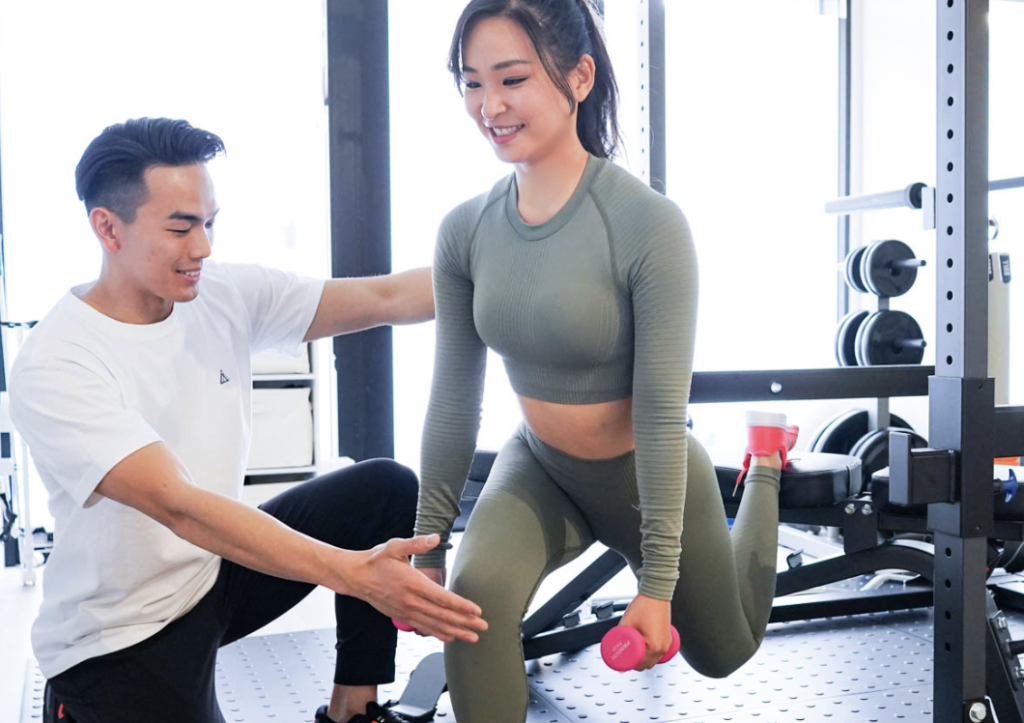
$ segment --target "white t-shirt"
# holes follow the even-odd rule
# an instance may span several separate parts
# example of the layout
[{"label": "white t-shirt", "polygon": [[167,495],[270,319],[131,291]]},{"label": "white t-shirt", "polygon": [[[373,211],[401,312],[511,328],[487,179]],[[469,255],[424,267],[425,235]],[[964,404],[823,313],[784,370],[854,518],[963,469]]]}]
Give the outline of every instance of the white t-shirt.
[{"label": "white t-shirt", "polygon": [[9,384],[13,422],[30,446],[35,465],[49,493],[49,508],[55,520],[54,547],[48,561],[41,609],[32,631],[33,648],[44,676],[53,677],[80,662],[136,644],[188,612],[212,588],[219,570],[220,558],[175,536],[169,529],[136,510],[95,493],[96,486],[115,465],[138,449],[160,440],[182,459],[197,486],[235,498],[240,496],[251,433],[251,354],[269,349],[296,354],[315,315],[325,282],[252,265],[222,265],[205,261],[197,299],[176,305],[166,320],[148,325],[126,324],[105,316],[70,291],[33,330],[14,364]]}]

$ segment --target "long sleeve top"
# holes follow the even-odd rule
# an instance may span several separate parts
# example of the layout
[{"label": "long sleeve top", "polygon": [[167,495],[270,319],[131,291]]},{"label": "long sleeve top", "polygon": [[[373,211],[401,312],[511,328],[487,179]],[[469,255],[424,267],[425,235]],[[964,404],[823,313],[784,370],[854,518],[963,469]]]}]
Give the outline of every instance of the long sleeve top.
[{"label": "long sleeve top", "polygon": [[[445,543],[459,512],[459,501],[473,457],[480,420],[487,347],[501,355],[515,393],[551,403],[586,405],[632,397],[636,471],[642,518],[640,592],[656,599],[671,600],[678,575],[682,513],[687,481],[687,407],[690,390],[698,292],[697,260],[689,227],[678,206],[609,161],[591,157],[574,195],[554,217],[538,226],[525,223],[519,215],[515,175],[502,180],[490,191],[455,208],[441,223],[433,267],[437,335],[432,388],[422,442],[421,487],[415,533],[438,534]],[[418,568],[445,566],[445,550],[437,549],[413,559]]]}]

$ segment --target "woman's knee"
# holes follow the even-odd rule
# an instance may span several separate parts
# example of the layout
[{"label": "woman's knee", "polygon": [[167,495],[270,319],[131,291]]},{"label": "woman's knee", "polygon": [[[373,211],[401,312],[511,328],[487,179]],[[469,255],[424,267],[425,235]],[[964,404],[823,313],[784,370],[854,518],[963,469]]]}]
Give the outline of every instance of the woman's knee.
[{"label": "woman's knee", "polygon": [[733,674],[749,661],[760,647],[760,640],[752,642],[734,643],[722,643],[715,645],[702,646],[701,651],[684,650],[684,656],[688,664],[699,674],[709,678],[718,679],[725,678]]},{"label": "woman's knee", "polygon": [[468,564],[463,560],[457,561],[453,569],[450,586],[453,592],[479,605],[491,629],[513,626],[517,628],[521,623],[531,590],[536,584],[536,580],[521,579],[510,570],[502,569],[501,565],[489,564],[483,559]]}]

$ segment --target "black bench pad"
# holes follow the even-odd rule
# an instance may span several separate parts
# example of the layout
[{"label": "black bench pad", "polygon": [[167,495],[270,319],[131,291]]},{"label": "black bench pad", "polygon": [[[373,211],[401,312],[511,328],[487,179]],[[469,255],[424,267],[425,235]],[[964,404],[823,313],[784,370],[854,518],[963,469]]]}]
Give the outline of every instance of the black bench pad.
[{"label": "black bench pad", "polygon": [[[800,452],[794,454],[783,473],[780,490],[780,508],[789,509],[830,507],[860,492],[862,480],[860,459],[853,456],[823,453]],[[723,500],[727,502],[738,502],[742,497],[743,485],[733,494],[741,467],[737,464],[716,464],[717,477]]]}]

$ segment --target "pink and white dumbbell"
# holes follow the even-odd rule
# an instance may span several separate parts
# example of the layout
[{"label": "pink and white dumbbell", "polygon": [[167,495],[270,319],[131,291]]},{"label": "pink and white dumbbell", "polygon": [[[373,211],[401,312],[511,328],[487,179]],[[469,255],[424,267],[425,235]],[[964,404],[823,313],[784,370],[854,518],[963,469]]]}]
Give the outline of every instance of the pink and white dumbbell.
[{"label": "pink and white dumbbell", "polygon": [[[635,628],[630,626],[618,625],[604,635],[601,645],[601,655],[606,664],[615,671],[624,672],[635,669],[643,660],[646,655],[646,644],[642,634]],[[665,655],[657,663],[662,664],[670,661],[678,652],[680,648],[680,636],[675,626],[671,626],[671,644]]]},{"label": "pink and white dumbbell", "polygon": [[396,618],[391,618],[394,625],[399,631],[406,632],[416,632],[415,628],[401,621]]}]

